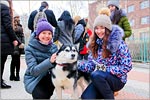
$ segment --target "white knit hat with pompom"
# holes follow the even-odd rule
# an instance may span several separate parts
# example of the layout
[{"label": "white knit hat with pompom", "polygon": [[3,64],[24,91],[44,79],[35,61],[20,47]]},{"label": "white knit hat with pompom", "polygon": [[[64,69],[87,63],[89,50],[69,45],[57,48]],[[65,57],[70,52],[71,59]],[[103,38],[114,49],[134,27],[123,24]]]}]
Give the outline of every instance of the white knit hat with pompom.
[{"label": "white knit hat with pompom", "polygon": [[101,26],[105,27],[110,30],[112,30],[112,24],[110,18],[110,10],[107,8],[103,8],[101,9],[100,10],[99,15],[96,17],[93,25],[94,29],[96,26]]}]

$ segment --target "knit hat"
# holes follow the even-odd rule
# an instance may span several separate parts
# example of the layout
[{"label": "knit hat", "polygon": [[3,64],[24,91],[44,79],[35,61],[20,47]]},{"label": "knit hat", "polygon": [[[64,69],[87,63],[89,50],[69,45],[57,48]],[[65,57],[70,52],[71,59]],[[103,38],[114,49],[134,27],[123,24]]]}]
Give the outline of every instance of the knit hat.
[{"label": "knit hat", "polygon": [[110,9],[106,8],[108,7],[104,7],[100,9],[99,14],[103,14],[109,16],[111,15]]},{"label": "knit hat", "polygon": [[119,10],[119,0],[109,0],[107,4],[107,7],[111,5],[113,5],[117,7]]},{"label": "knit hat", "polygon": [[20,17],[18,13],[14,10],[13,11],[13,17],[15,18],[16,17]]},{"label": "knit hat", "polygon": [[108,7],[106,11],[106,7],[105,9],[102,8],[99,14],[96,18],[93,25],[94,29],[96,26],[101,26],[105,27],[110,30],[112,30],[112,26],[110,18],[109,14],[110,16],[109,11]]},{"label": "knit hat", "polygon": [[37,35],[38,35],[43,31],[49,30],[50,31],[53,33],[53,29],[51,24],[47,22],[48,21],[44,18],[43,18],[39,19],[39,20],[37,24],[36,36]]}]

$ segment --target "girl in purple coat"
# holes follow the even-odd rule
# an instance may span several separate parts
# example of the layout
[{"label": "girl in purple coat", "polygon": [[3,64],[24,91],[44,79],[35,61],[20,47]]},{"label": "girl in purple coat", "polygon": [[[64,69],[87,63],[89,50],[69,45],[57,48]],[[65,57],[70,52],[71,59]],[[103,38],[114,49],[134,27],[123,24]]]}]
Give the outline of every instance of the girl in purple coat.
[{"label": "girl in purple coat", "polygon": [[[114,92],[119,90],[123,88],[127,81],[127,74],[132,68],[132,61],[130,53],[128,48],[126,44],[122,39],[123,35],[124,37],[124,33],[123,31],[120,27],[116,25],[112,25],[111,22],[110,17],[103,13],[96,17],[93,27],[94,27],[94,33],[90,40],[89,47],[91,52],[88,57],[88,61],[86,62],[80,62],[78,65],[78,70],[82,71],[83,72],[91,73],[91,79],[92,81],[85,90],[81,96],[82,99],[114,99]],[[96,66],[100,66],[99,67],[103,66],[103,69],[101,70],[95,70]]]}]

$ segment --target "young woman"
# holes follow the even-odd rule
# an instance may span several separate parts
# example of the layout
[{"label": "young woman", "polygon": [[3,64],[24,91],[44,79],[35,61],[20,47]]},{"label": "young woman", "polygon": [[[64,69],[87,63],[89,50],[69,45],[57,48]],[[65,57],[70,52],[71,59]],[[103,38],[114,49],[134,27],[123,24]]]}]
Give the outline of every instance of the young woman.
[{"label": "young woman", "polygon": [[[91,78],[92,82],[89,85],[85,90],[81,96],[82,99],[114,99],[114,95],[113,92],[117,91],[123,88],[127,81],[127,74],[132,68],[132,62],[130,53],[128,48],[124,41],[123,42],[122,38],[124,34],[123,30],[118,26],[116,25],[112,25],[111,22],[110,17],[106,15],[109,15],[107,14],[102,14],[98,16],[97,16],[94,22],[93,28],[94,26],[94,31],[91,38],[89,46],[90,51],[91,51],[88,57],[88,61],[86,62],[80,62],[78,65],[79,70],[84,72],[91,73]],[[94,71],[97,65],[98,66],[101,65],[103,66],[103,70],[98,70]]]},{"label": "young woman", "polygon": [[46,19],[40,19],[38,22],[37,26],[37,30],[32,35],[28,45],[25,50],[25,58],[27,66],[27,68],[24,77],[24,82],[25,88],[28,93],[32,94],[33,99],[50,99],[51,95],[52,96],[54,89],[54,87],[51,80],[51,68],[55,67],[56,54],[55,53],[57,50],[57,46],[53,44],[52,40],[53,32],[52,26],[48,23]]},{"label": "young woman", "polygon": [[16,14],[15,16],[14,14],[14,21],[13,19],[14,23],[14,30],[17,37],[21,43],[21,45],[17,46],[14,47],[14,51],[12,55],[11,54],[12,58],[10,68],[10,80],[13,81],[13,80],[16,81],[20,81],[20,74],[19,76],[20,70],[20,57],[22,52],[24,52],[24,42],[25,44],[23,29],[21,24],[20,23],[20,16]]},{"label": "young woman", "polygon": [[119,0],[112,0],[108,1],[108,4],[107,5],[111,12],[111,16],[110,16],[112,23],[118,25],[123,29],[125,34],[124,33],[123,40],[124,40],[129,37],[131,36],[132,32],[131,27],[129,22],[125,11],[121,9],[119,9]]}]

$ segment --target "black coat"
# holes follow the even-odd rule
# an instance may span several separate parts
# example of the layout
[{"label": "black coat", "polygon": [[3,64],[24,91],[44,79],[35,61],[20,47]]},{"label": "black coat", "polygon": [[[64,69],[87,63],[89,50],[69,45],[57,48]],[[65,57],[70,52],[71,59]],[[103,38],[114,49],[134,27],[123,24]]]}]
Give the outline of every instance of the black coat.
[{"label": "black coat", "polygon": [[[26,44],[25,43],[25,39],[22,26],[21,24],[17,24],[14,30],[17,37],[20,43]],[[16,46],[14,49],[14,53],[13,54],[17,55],[24,54],[24,48],[20,49],[22,48],[19,48],[19,46]]]},{"label": "black coat", "polygon": [[[57,22],[54,14],[52,10],[48,10],[48,9],[44,11],[46,15],[48,21],[53,27],[57,27]],[[38,12],[39,11],[35,10],[30,14],[28,22],[28,27],[33,33],[34,29],[34,19],[36,15]]]},{"label": "black coat", "polygon": [[14,40],[17,40],[16,36],[13,30],[12,23],[10,22],[12,22],[8,6],[4,5],[5,4],[0,4],[1,8],[0,6],[1,10],[1,55],[8,55],[12,54],[13,50],[14,50],[13,43]]}]

